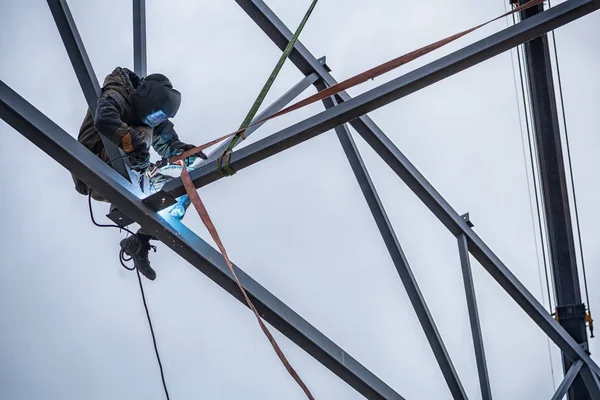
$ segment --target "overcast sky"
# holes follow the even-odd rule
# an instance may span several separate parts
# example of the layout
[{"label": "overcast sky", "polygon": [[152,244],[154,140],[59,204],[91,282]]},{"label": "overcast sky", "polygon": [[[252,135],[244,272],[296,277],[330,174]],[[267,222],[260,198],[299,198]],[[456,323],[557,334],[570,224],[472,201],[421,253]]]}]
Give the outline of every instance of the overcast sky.
[{"label": "overcast sky", "polygon": [[[0,399],[164,399],[135,275],[121,268],[118,261],[119,232],[95,228],[89,220],[86,198],[75,192],[68,171],[0,120],[0,184],[2,188],[0,228]],[[199,190],[233,261],[404,397],[411,399],[450,399],[450,394],[335,134],[327,133]],[[470,212],[476,231],[538,299],[547,304],[536,244],[539,233],[533,229],[527,163],[524,156],[511,56],[508,52],[370,114],[377,123],[459,213]],[[159,277],[145,287],[172,399],[304,399],[303,394],[283,369],[248,309],[163,245],[150,257]],[[237,128],[281,53],[234,1],[147,1],[148,71],[165,73],[183,94],[183,104],[174,122],[181,139],[198,145]],[[505,12],[505,1],[321,0],[300,39],[318,57],[325,55],[338,81]],[[480,397],[455,239],[377,155],[355,134],[359,147],[470,399]],[[599,14],[594,13],[556,31],[592,309],[600,307],[598,238],[600,217],[597,205],[600,140]],[[87,107],[45,0],[0,0],[0,78],[76,138]],[[473,259],[473,267],[493,393],[496,399],[550,398],[554,388],[548,342],[543,333]],[[70,7],[100,82],[117,66],[132,67],[131,2],[70,0]],[[277,331],[276,336],[290,360],[318,399],[359,399],[363,397]],[[503,19],[393,73],[349,91],[354,96],[507,26]],[[293,31],[311,1],[269,0],[268,4]],[[255,141],[322,110],[320,103],[267,124],[246,142]],[[304,76],[287,62],[265,103],[273,101]],[[213,244],[198,217],[192,211],[183,222]],[[562,373],[559,352],[551,345],[556,385]],[[97,216],[107,213],[107,204],[95,204]],[[589,342],[595,356],[597,338]]]}]

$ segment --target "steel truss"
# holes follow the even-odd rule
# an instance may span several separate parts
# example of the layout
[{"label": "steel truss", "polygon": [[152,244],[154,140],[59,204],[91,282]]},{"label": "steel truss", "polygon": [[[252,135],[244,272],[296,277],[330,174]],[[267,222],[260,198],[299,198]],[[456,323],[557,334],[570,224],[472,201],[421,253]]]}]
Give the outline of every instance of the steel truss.
[{"label": "steel truss", "polygon": [[[448,229],[457,238],[482,395],[486,399],[492,398],[469,260],[471,254],[530,317],[555,343],[572,364],[553,398],[561,399],[580,375],[592,399],[600,398],[600,368],[578,344],[519,281],[474,231],[467,217],[460,216],[419,172],[392,142],[366,114],[374,110],[522,44],[600,8],[600,0],[569,0],[358,96],[352,99],[345,91],[324,101],[325,111],[234,152],[229,163],[237,171],[330,130],[335,130],[419,320],[453,398],[463,399],[467,397],[406,258],[348,128],[345,124],[349,123]],[[108,216],[124,225],[133,221],[151,230],[158,239],[240,301],[246,304],[222,256],[183,224],[158,212],[186,193],[180,179],[171,180],[156,194],[140,200],[138,189],[128,180],[130,176],[126,163],[113,163],[113,170],[0,80],[0,117],[71,172],[116,206],[121,213]],[[264,319],[368,399],[404,399],[400,395],[236,266],[237,275]],[[94,111],[100,87],[65,0],[47,0],[90,109]],[[323,59],[317,59],[298,41],[289,58],[306,77],[254,119],[259,120],[280,110],[312,84],[320,91],[336,83]],[[261,0],[235,0],[282,51],[293,34]],[[146,72],[145,0],[133,0],[134,52],[134,70],[142,76]],[[215,161],[226,144],[218,147],[201,167],[190,174],[197,189],[222,178]],[[119,152],[110,140],[102,138],[108,152]],[[258,126],[246,133],[251,134]]]}]

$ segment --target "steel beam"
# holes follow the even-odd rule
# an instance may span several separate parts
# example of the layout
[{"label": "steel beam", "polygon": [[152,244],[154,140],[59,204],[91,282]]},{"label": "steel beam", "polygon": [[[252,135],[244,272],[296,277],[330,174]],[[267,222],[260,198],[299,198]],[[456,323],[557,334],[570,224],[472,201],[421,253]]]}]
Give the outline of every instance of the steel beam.
[{"label": "steel beam", "polygon": [[[93,188],[138,223],[151,231],[154,236],[245,305],[246,304],[221,254],[184,226],[172,218],[166,219],[143,203],[136,195],[125,187],[131,185],[107,165],[0,80],[0,117],[46,153]],[[353,358],[241,270],[234,265],[236,273],[259,312],[265,320],[367,398],[372,399],[404,399]]]},{"label": "steel beam", "polygon": [[[66,0],[47,0],[48,4],[77,77],[92,115],[95,116],[97,101],[101,93],[101,89],[94,71],[68,6]],[[118,171],[121,175],[131,182],[135,182],[128,167],[127,161],[123,157],[125,153],[120,150],[115,143],[103,135],[100,135],[103,144],[110,160],[114,160],[111,164],[114,169]]]},{"label": "steel beam", "polygon": [[[492,398],[490,383],[480,323],[475,291],[470,262],[467,240],[465,234],[458,234],[457,239],[460,259],[469,317],[472,336],[481,392],[483,400],[491,400]],[[471,228],[473,226],[466,213],[463,218]]]},{"label": "steel beam", "polygon": [[147,74],[147,58],[146,35],[146,13],[145,0],[133,0],[133,37],[134,59],[134,72],[139,76],[144,78]]},{"label": "steel beam", "polygon": [[[527,75],[527,84],[530,95],[532,116],[541,181],[542,200],[544,204],[545,220],[548,236],[548,244],[557,302],[557,316],[562,317],[564,311],[569,315],[565,318],[559,318],[559,322],[572,337],[586,349],[588,345],[585,316],[585,306],[582,302],[569,202],[569,193],[567,185],[567,174],[565,169],[552,69],[552,63],[548,41],[548,36],[545,34],[524,44],[524,58]],[[582,378],[577,378],[569,392],[569,400],[590,399]],[[521,19],[525,21],[543,12],[545,7],[541,4],[520,13]],[[572,363],[568,357],[563,356],[563,369],[565,373],[570,370]],[[569,310],[577,310],[581,312],[569,313]],[[526,0],[520,0],[521,5]]]},{"label": "steel beam", "polygon": [[[600,6],[600,0],[570,0],[529,19],[407,74],[359,96],[235,152],[231,155],[231,164],[237,171],[300,143],[328,130],[354,119],[365,113],[434,83],[548,31],[597,10]],[[353,125],[365,140],[454,235],[465,234],[470,252],[492,276],[553,341],[573,360],[580,358],[597,374],[600,369],[557,322],[549,316],[544,308],[420,173],[400,151],[370,119],[359,118],[360,124]],[[192,173],[196,187],[221,179],[221,174],[217,171],[215,163],[210,163]],[[163,190],[177,197],[185,192],[179,179],[166,184]],[[235,0],[239,3],[257,3],[258,0]]]},{"label": "steel beam", "polygon": [[578,375],[584,363],[581,360],[577,360],[570,368],[566,374],[563,380],[557,389],[551,400],[562,400],[572,386],[573,382]]},{"label": "steel beam", "polygon": [[[468,399],[466,394],[429,309],[400,244],[370,176],[347,125],[341,125],[335,128],[336,133],[373,216],[391,257],[435,357],[453,398],[458,399]],[[323,102],[327,109],[334,107],[338,103],[332,98],[327,98]],[[320,80],[316,85],[319,91],[324,90],[327,86]]]}]

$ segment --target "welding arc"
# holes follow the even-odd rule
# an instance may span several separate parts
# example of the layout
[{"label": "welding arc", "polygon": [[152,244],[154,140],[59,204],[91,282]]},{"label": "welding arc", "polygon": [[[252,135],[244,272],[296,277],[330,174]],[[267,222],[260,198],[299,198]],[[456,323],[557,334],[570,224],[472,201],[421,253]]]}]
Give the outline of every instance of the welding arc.
[{"label": "welding arc", "polygon": [[545,0],[531,0],[495,18],[471,28],[396,58],[366,71],[337,84],[323,90],[280,111],[243,128],[202,145],[189,150],[179,155],[170,158],[168,162],[172,164],[191,156],[221,141],[234,136],[241,136],[247,129],[319,101],[382,75],[419,58],[460,38],[495,21],[542,3]]}]

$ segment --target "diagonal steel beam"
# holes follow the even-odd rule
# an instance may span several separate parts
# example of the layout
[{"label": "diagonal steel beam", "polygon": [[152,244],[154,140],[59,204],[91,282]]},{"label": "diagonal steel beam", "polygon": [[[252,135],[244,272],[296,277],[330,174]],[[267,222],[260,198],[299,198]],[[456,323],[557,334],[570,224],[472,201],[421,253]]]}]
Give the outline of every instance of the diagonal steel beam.
[{"label": "diagonal steel beam", "polygon": [[[357,119],[361,115],[416,91],[501,53],[506,50],[594,11],[600,8],[600,0],[570,0],[546,11],[411,72],[286,129],[237,151],[231,155],[231,165],[235,170],[239,170],[349,121],[366,141],[454,235],[465,234],[470,252],[505,290],[554,342],[573,360],[581,359],[597,374],[600,369],[557,322],[547,314],[545,309],[455,211],[371,120],[364,118]],[[192,173],[196,186],[202,186],[222,178],[214,163],[210,163]],[[173,180],[163,187],[166,193],[177,196],[182,195],[184,190],[180,180]],[[239,4],[258,3],[258,0],[236,0]]]},{"label": "diagonal steel beam", "polygon": [[[143,203],[136,195],[125,188],[127,181],[0,80],[0,117],[71,172],[78,176],[100,194],[144,227],[171,249],[244,304],[244,300],[221,254],[180,223],[173,219],[167,220]],[[263,318],[282,333],[364,396],[370,399],[404,399],[402,397],[339,347],[240,269],[234,265],[237,275]]]},{"label": "diagonal steel beam", "polygon": [[571,387],[575,379],[578,375],[583,365],[583,361],[579,360],[572,364],[565,376],[563,380],[550,400],[562,400],[567,393]]},{"label": "diagonal steel beam", "polygon": [[[429,309],[404,253],[378,194],[347,125],[340,125],[334,129],[337,135],[373,216],[409,298],[446,382],[454,399],[468,399],[466,394]],[[327,98],[323,102],[327,109],[334,107],[338,102],[332,98]],[[320,80],[316,85],[319,91],[324,90],[327,86]]]},{"label": "diagonal steel beam", "polygon": [[[68,6],[66,0],[47,0],[48,4],[71,62],[91,112],[92,116],[95,116],[97,101],[101,93],[101,89],[94,71]],[[124,154],[111,140],[103,135],[99,135],[110,160],[114,160],[111,164],[114,169],[131,182],[135,182],[135,179],[131,173],[127,161],[123,158]]]},{"label": "diagonal steel beam", "polygon": [[147,74],[147,57],[146,34],[146,4],[145,0],[133,0],[133,37],[134,59],[134,72],[139,76],[144,78]]}]

